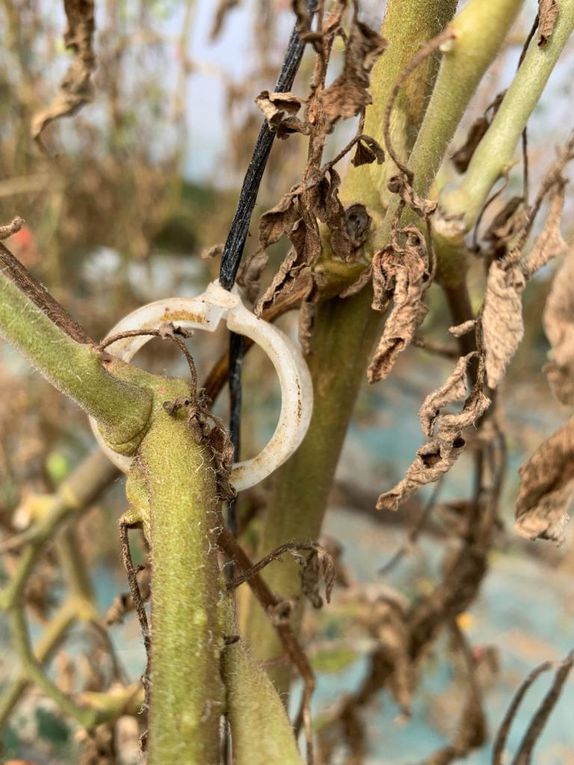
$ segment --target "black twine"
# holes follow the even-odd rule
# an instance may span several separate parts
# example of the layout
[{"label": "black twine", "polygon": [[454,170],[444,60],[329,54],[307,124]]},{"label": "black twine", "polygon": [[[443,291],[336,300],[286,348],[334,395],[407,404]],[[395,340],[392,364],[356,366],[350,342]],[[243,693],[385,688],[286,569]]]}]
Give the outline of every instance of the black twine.
[{"label": "black twine", "polygon": [[[275,136],[265,120],[260,130],[242,186],[237,207],[223,251],[220,268],[219,281],[223,288],[229,291],[234,285],[246,242],[251,218],[264,172]],[[244,345],[242,336],[231,333],[229,347],[230,436],[234,449],[234,458],[238,461],[240,450],[241,392],[241,374],[244,352]],[[275,92],[285,92],[291,89],[300,64],[306,43],[301,41],[296,25],[291,34],[281,70],[275,88]],[[228,504],[227,520],[229,529],[234,536],[237,532],[236,499]],[[316,9],[316,0],[308,0],[307,4],[311,15]]]}]

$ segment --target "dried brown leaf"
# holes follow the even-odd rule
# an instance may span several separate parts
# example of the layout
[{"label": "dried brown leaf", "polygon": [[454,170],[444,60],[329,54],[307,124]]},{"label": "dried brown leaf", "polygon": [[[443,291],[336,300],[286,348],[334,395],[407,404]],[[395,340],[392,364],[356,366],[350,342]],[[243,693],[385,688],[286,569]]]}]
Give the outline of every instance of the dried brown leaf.
[{"label": "dried brown leaf", "polygon": [[407,240],[403,251],[397,251],[391,247],[387,247],[375,255],[372,266],[374,295],[372,306],[375,310],[385,310],[391,297],[393,301],[393,307],[384,327],[380,341],[368,369],[368,378],[371,383],[387,378],[398,356],[412,341],[415,333],[425,316],[427,309],[423,302],[423,297],[428,281],[428,263],[424,238],[418,229],[410,227],[403,230]]},{"label": "dried brown leaf", "polygon": [[401,503],[422,486],[436,481],[452,467],[465,447],[464,431],[471,427],[475,427],[490,405],[490,400],[483,391],[479,381],[468,396],[461,411],[456,413],[440,413],[440,409],[464,398],[466,394],[466,370],[475,352],[459,359],[453,372],[443,386],[426,398],[420,410],[421,425],[424,433],[432,438],[417,451],[415,459],[408,469],[404,477],[393,489],[380,495],[377,502],[377,510],[397,510]]},{"label": "dried brown leaf", "polygon": [[502,261],[493,261],[489,269],[483,310],[481,320],[487,378],[489,388],[496,388],[503,376],[507,367],[522,339],[524,332],[521,297],[525,284],[525,277],[519,265]]},{"label": "dried brown leaf", "polygon": [[564,540],[564,527],[569,518],[567,512],[574,493],[574,418],[541,444],[525,465],[520,468],[521,483],[515,511],[515,528],[520,535],[532,539],[548,539],[561,544]]},{"label": "dried brown leaf", "polygon": [[474,330],[476,326],[476,319],[470,319],[460,324],[449,327],[449,333],[458,338],[463,336]]},{"label": "dried brown leaf", "polygon": [[498,94],[495,99],[481,116],[471,125],[464,145],[453,154],[451,159],[456,169],[459,173],[464,173],[467,169],[475,150],[488,129],[502,102],[505,92]]},{"label": "dried brown leaf", "polygon": [[550,292],[546,302],[543,317],[544,328],[551,345],[550,360],[545,369],[550,386],[555,396],[563,403],[569,405],[574,404],[574,253],[569,253],[554,278]]},{"label": "dried brown leaf", "polygon": [[356,147],[356,151],[350,163],[354,166],[358,166],[375,162],[382,164],[385,158],[384,150],[376,140],[366,135],[362,135],[358,141]]},{"label": "dried brown leaf", "polygon": [[291,554],[302,567],[301,574],[302,591],[314,608],[321,608],[323,604],[323,598],[320,591],[322,582],[324,583],[325,593],[325,601],[329,604],[336,577],[336,568],[330,554],[318,544],[314,544],[313,550],[303,553],[295,549],[290,550]]},{"label": "dried brown leaf", "polygon": [[21,230],[25,223],[24,219],[20,217],[16,217],[8,224],[4,225],[0,225],[0,242],[10,237]]},{"label": "dried brown leaf", "polygon": [[386,41],[374,30],[355,18],[346,46],[344,67],[342,72],[331,85],[322,92],[320,97],[322,106],[323,116],[331,126],[340,118],[349,118],[355,116],[367,105],[371,103],[372,99],[368,90],[370,73],[377,59],[383,52],[387,45]]},{"label": "dried brown leaf", "polygon": [[223,252],[224,246],[223,244],[217,244],[205,249],[201,253],[201,258],[204,260],[208,260],[217,258],[222,256]]},{"label": "dried brown leaf", "polygon": [[96,65],[96,61],[92,46],[95,27],[93,0],[64,0],[64,6],[67,18],[67,27],[64,37],[65,48],[73,52],[74,57],[60,85],[60,92],[50,106],[36,113],[32,119],[31,129],[34,139],[40,141],[42,132],[51,122],[65,116],[72,116],[84,105],[93,100],[94,90],[92,75]]},{"label": "dried brown leaf", "polygon": [[260,245],[263,249],[276,242],[284,235],[289,235],[300,216],[298,201],[298,189],[295,187],[282,197],[280,201],[271,209],[265,212],[261,217],[259,224],[259,235]]},{"label": "dried brown leaf", "polygon": [[492,221],[489,227],[484,235],[484,239],[493,243],[496,248],[505,248],[507,251],[511,249],[513,243],[524,230],[529,221],[529,212],[523,197],[519,196],[515,196],[508,200],[503,209],[499,211]]},{"label": "dried brown leaf", "polygon": [[455,368],[445,383],[426,397],[419,411],[419,417],[423,433],[428,437],[432,436],[435,423],[441,409],[451,403],[464,400],[467,395],[467,370],[469,361],[477,354],[471,353],[458,359]]},{"label": "dried brown leaf", "polygon": [[559,5],[558,0],[539,0],[538,46],[543,46],[551,36],[557,21],[559,10]]},{"label": "dried brown leaf", "polygon": [[278,138],[282,139],[295,132],[302,133],[308,133],[308,126],[295,116],[301,107],[303,100],[291,93],[284,92],[271,93],[265,89],[256,97],[255,102],[266,118],[269,128],[276,134]]},{"label": "dried brown leaf", "polygon": [[412,209],[423,218],[427,218],[434,214],[439,204],[432,200],[417,196],[410,180],[402,173],[391,177],[388,182],[388,188],[391,193],[398,194],[403,201]]},{"label": "dried brown leaf", "polygon": [[564,207],[565,183],[559,183],[554,188],[543,229],[537,238],[529,255],[524,265],[526,278],[530,278],[533,274],[549,262],[552,258],[560,256],[565,250],[567,246],[561,235],[560,226]]}]

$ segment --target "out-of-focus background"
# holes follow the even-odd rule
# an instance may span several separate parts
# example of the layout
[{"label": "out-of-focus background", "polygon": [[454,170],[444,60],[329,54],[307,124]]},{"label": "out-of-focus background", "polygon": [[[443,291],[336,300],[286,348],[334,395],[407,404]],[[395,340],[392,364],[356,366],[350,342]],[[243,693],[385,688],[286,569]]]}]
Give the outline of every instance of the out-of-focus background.
[{"label": "out-of-focus background", "polygon": [[[272,88],[292,24],[291,4],[284,0],[150,2],[143,0],[97,2],[95,100],[76,115],[46,128],[42,152],[30,137],[31,118],[53,99],[69,60],[62,41],[65,19],[60,1],[3,0],[0,5],[0,225],[22,215],[27,226],[6,242],[19,259],[50,289],[93,338],[101,338],[122,315],[155,298],[199,293],[217,274],[218,261],[204,256],[209,248],[225,241],[238,191],[262,119],[253,99],[262,90]],[[481,686],[491,732],[496,729],[521,679],[540,661],[562,658],[574,645],[574,554],[571,534],[562,549],[518,539],[512,529],[518,466],[569,414],[552,399],[542,370],[548,346],[539,320],[554,266],[538,276],[525,293],[526,336],[500,394],[509,460],[502,505],[504,523],[480,597],[458,621],[482,664]],[[416,415],[423,398],[449,374],[452,363],[413,347],[403,355],[389,380],[362,391],[338,472],[325,531],[341,544],[349,581],[392,590],[412,600],[429,591],[447,546],[449,525],[456,522],[456,502],[471,492],[471,459],[463,456],[440,488],[438,507],[416,543],[387,574],[379,571],[404,541],[406,530],[431,492],[423,493],[396,515],[375,513],[376,495],[400,479],[423,440]],[[51,492],[95,446],[84,416],[37,375],[4,342],[0,346],[0,524],[7,534],[26,523],[26,497]],[[416,764],[451,738],[461,704],[460,669],[439,643],[427,658],[409,720],[384,691],[368,709],[368,764]],[[341,694],[358,685],[364,675],[370,637],[350,622],[343,591],[336,593],[333,606],[309,617],[306,633],[319,680],[314,714],[320,722]],[[82,742],[52,703],[31,690],[3,730],[4,759],[24,759],[37,763],[77,763]],[[79,525],[82,549],[94,575],[97,600],[103,613],[126,586],[115,527],[124,504],[119,478]],[[535,184],[574,125],[571,114],[574,50],[570,45],[532,119],[529,133],[532,180]],[[255,352],[248,355],[244,379],[244,452],[253,454],[269,436],[277,417],[277,387],[265,360]],[[510,82],[536,9],[528,2],[502,53],[485,78],[454,144],[460,144],[474,117]],[[296,182],[304,166],[305,139],[298,135],[276,142],[256,208],[256,218]],[[536,765],[574,764],[574,679],[570,679],[536,752]],[[54,663],[54,675],[73,690],[95,669],[82,657],[85,636],[74,633]],[[34,634],[39,634],[60,585],[57,570],[49,554],[41,565],[28,598],[36,600]],[[119,659],[134,679],[142,670],[143,652],[135,619],[110,629]],[[432,289],[425,333],[444,343],[450,321],[440,291]],[[225,347],[226,337],[193,338],[191,348],[203,376]],[[180,362],[162,343],[151,342],[141,360],[151,371],[181,371]],[[509,743],[515,747],[549,683],[542,677],[517,719]],[[16,669],[5,626],[0,623],[0,692]],[[137,730],[126,717],[121,762],[138,763]],[[363,2],[364,19],[376,26],[383,15],[384,2]],[[348,121],[331,136],[328,149],[334,154],[354,128]],[[293,91],[305,93],[313,57],[305,57]],[[489,744],[468,757],[470,765],[491,763]],[[563,235],[568,239],[573,197],[569,186]],[[272,264],[276,266],[287,249],[281,242],[272,249]],[[4,576],[9,575],[15,562],[6,554],[1,561]],[[295,334],[295,317],[285,316],[280,325]],[[510,175],[511,190],[521,182],[518,167]],[[482,273],[476,268],[477,300]],[[217,410],[226,414],[225,394]]]}]

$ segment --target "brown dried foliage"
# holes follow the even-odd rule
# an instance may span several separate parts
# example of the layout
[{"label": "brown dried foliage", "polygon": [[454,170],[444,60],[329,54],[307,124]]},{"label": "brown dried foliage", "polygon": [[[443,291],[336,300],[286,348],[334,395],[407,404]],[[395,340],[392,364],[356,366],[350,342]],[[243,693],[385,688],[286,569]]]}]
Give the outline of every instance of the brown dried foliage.
[{"label": "brown dried foliage", "polygon": [[61,83],[59,93],[53,102],[46,108],[34,115],[31,127],[33,137],[40,143],[43,131],[51,122],[65,116],[72,116],[83,106],[93,100],[94,90],[92,75],[96,65],[96,61],[92,46],[95,27],[93,0],[64,0],[64,6],[68,23],[64,38],[65,47],[75,55]]},{"label": "brown dried foliage", "polygon": [[520,489],[515,509],[516,529],[519,534],[530,539],[547,539],[560,544],[565,540],[565,526],[569,518],[568,509],[574,493],[574,420],[570,420],[554,434],[540,445],[534,454],[520,469]]},{"label": "brown dried foliage", "polygon": [[544,369],[552,392],[561,403],[572,406],[574,402],[574,254],[569,253],[554,277],[551,289],[544,308],[543,319],[544,328],[551,345],[550,358]]},{"label": "brown dried foliage", "polygon": [[368,369],[368,378],[370,382],[380,381],[387,377],[394,365],[398,356],[411,342],[427,311],[422,299],[429,282],[429,267],[424,238],[419,230],[413,226],[400,230],[400,234],[404,239],[404,245],[392,244],[385,248],[373,257],[372,272],[374,295],[372,307],[376,310],[384,312],[392,299],[393,307],[384,327],[383,333]]}]

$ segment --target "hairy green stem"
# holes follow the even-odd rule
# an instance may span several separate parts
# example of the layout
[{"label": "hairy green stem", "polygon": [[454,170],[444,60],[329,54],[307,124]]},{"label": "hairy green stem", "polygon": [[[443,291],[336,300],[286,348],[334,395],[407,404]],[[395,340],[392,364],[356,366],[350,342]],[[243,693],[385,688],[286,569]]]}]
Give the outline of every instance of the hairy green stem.
[{"label": "hairy green stem", "polygon": [[[141,520],[151,546],[152,576],[152,648],[149,723],[149,765],[218,765],[220,754],[220,719],[224,709],[224,691],[220,671],[226,597],[223,579],[218,566],[216,542],[221,519],[214,469],[208,449],[194,440],[185,408],[171,416],[159,405],[154,413],[153,423],[140,445],[136,462],[128,477],[128,496],[132,509],[132,521]],[[163,380],[157,389],[158,402],[189,395],[188,386],[179,381]]]},{"label": "hairy green stem", "polygon": [[227,711],[232,734],[233,762],[237,765],[302,765],[303,761],[298,751],[293,731],[284,707],[271,681],[263,669],[252,659],[241,641],[226,647],[223,656],[223,671],[227,692]]},{"label": "hairy green stem", "polygon": [[440,216],[436,222],[439,229],[442,221],[442,228],[449,232],[453,230],[461,236],[472,228],[493,185],[511,166],[518,141],[574,28],[574,0],[561,0],[556,24],[549,40],[544,45],[538,45],[536,35],[530,44],[523,61],[488,130],[475,151],[467,171],[457,188],[445,188],[440,198]]},{"label": "hairy green stem", "polygon": [[[76,342],[50,319],[4,272],[0,269],[0,335],[26,356],[33,365],[60,391],[71,398],[100,423],[112,447],[119,451],[132,452],[146,428],[151,410],[151,394],[128,380],[120,379],[106,370],[102,362],[102,354],[93,346]],[[120,362],[114,362],[114,371],[121,371]]]}]

